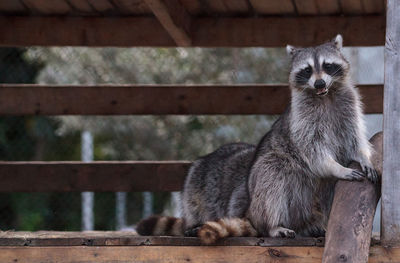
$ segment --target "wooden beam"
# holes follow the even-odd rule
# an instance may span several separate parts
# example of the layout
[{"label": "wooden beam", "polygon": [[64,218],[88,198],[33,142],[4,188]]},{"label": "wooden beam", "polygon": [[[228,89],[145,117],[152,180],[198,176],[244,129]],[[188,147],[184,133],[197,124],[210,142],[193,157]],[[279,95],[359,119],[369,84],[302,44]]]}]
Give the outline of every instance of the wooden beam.
[{"label": "wooden beam", "polygon": [[[289,101],[290,94],[287,85],[260,85],[254,84],[244,85],[111,85],[89,86],[59,86],[2,84],[0,88],[0,115],[121,115],[144,114],[269,114],[278,114],[282,113]],[[383,85],[359,85],[367,113],[381,113],[383,100]]]},{"label": "wooden beam", "polygon": [[[0,232],[0,246],[30,246],[30,247],[45,246],[134,246],[200,246],[204,245],[199,238],[189,237],[146,236],[138,236],[135,231],[101,231],[79,232],[38,231],[38,232],[7,231],[5,232]],[[260,246],[264,247],[271,246],[324,246],[324,238],[302,238],[300,237],[293,239],[262,237],[233,237],[223,239],[218,241],[214,246]]]},{"label": "wooden beam", "polygon": [[93,162],[89,163],[77,162],[0,162],[0,192],[55,192],[108,191],[178,191],[182,189],[183,184],[190,162],[186,161],[135,161],[111,162]]},{"label": "wooden beam", "polygon": [[[323,263],[349,262],[358,263],[367,262],[369,254],[372,228],[375,211],[380,195],[379,185],[375,185],[367,180],[360,182],[354,182],[339,180],[335,187],[335,194],[330,214],[326,236],[325,250],[323,256]],[[382,131],[373,136],[370,141],[373,146],[374,151],[372,157],[373,164],[381,177],[382,173],[383,137]],[[352,162],[349,167],[355,169],[361,170],[358,163]]]},{"label": "wooden beam", "polygon": [[[233,263],[266,262],[303,263],[321,263],[323,247],[271,247],[249,246],[225,246],[221,247],[209,246],[105,246],[95,246],[91,247],[85,246],[60,246],[58,247],[0,247],[0,262],[40,263],[45,262],[64,262],[107,263],[111,262],[116,263],[139,262],[165,263],[169,262],[180,263],[194,262],[198,263],[213,262],[229,262]],[[393,248],[377,246],[371,248],[369,263],[378,263],[398,262],[400,259],[400,248],[396,247]]]},{"label": "wooden beam", "polygon": [[174,40],[178,46],[186,47],[191,46],[190,28],[191,26],[191,18],[189,14],[186,10],[184,6],[177,0],[144,0],[145,2],[152,11],[162,25]]},{"label": "wooden beam", "polygon": [[[385,18],[381,15],[371,15],[367,16],[323,16],[289,17],[281,16],[254,18],[193,18],[191,24],[191,32],[192,46],[205,47],[282,47],[289,43],[294,45],[307,46],[323,43],[339,33],[343,34],[345,46],[372,46],[384,44]],[[142,46],[163,46],[167,47],[176,46],[174,41],[156,19],[151,17],[46,17],[24,16],[0,16],[0,46]],[[188,24],[187,22],[173,23],[177,29]]]},{"label": "wooden beam", "polygon": [[[193,46],[212,47],[219,47],[223,46],[238,47],[258,46],[271,47],[282,46],[288,44],[300,46],[311,46],[325,42],[339,33],[343,36],[345,46],[368,46],[383,45],[384,41],[385,20],[383,16],[350,16],[346,17],[336,16],[306,16],[302,17],[280,17],[250,18],[228,18],[220,19],[200,18],[193,21]],[[325,25],[331,25],[329,28]]]},{"label": "wooden beam", "polygon": [[384,162],[382,188],[382,213],[381,218],[382,222],[381,237],[383,243],[400,245],[400,160],[400,80],[399,76],[400,68],[400,32],[399,28],[400,20],[400,1],[396,0],[387,0],[387,22],[385,52],[385,77],[384,100]]},{"label": "wooden beam", "polygon": [[43,17],[38,17],[32,16],[28,17],[18,16],[0,16],[0,46],[175,46],[175,44],[168,34],[155,18],[147,17]]}]

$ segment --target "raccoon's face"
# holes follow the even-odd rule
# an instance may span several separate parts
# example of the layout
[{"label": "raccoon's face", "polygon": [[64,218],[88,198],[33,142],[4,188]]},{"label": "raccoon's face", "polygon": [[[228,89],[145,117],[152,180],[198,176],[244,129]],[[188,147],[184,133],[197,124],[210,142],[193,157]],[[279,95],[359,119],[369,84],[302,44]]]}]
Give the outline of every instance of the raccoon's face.
[{"label": "raccoon's face", "polygon": [[349,70],[349,64],[344,57],[341,51],[342,47],[342,38],[339,34],[331,41],[316,47],[306,48],[296,48],[291,46],[287,46],[287,53],[291,56],[292,60],[291,70],[289,78],[290,87],[302,90],[306,90],[320,96],[326,95],[334,84],[342,82],[347,77]]}]

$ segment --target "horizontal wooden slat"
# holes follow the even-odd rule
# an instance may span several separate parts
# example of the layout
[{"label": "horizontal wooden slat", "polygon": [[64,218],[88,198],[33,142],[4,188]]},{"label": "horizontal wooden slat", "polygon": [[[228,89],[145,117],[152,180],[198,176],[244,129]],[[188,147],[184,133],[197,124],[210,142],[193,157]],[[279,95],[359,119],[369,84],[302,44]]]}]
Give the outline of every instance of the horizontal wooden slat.
[{"label": "horizontal wooden slat", "polygon": [[[107,263],[111,262],[116,263],[138,262],[167,263],[167,262],[182,263],[192,262],[194,263],[217,262],[243,263],[254,262],[274,262],[297,263],[321,263],[322,257],[323,247],[271,247],[249,246],[225,246],[221,247],[211,246],[115,246],[111,247],[97,246],[92,247],[84,246],[61,246],[59,247],[0,247],[0,262],[36,263],[49,262],[64,262]],[[369,263],[373,263],[400,262],[400,247],[389,247],[375,246],[370,249]],[[347,262],[347,259],[342,261]]]},{"label": "horizontal wooden slat", "polygon": [[181,190],[190,162],[186,161],[127,161],[123,162],[112,161],[108,162],[94,162],[90,163],[76,162],[0,162],[0,192],[62,192],[85,191],[175,191]]},{"label": "horizontal wooden slat", "polygon": [[[7,232],[0,232],[0,246],[81,246],[172,246],[201,246],[202,244],[199,238],[185,237],[149,236],[139,236],[133,231],[100,231],[78,232],[61,232],[49,231],[27,232],[16,232],[11,231]],[[324,238],[303,238],[299,237],[294,239],[262,237],[234,237],[220,240],[214,245],[221,246],[260,246],[264,247],[271,246],[324,246]]]},{"label": "horizontal wooden slat", "polygon": [[[193,18],[191,29],[192,46],[207,47],[249,47],[253,46],[268,47],[284,46],[289,43],[293,45],[307,46],[318,44],[330,39],[338,33],[343,34],[345,45],[350,46],[371,46],[384,44],[385,20],[384,16],[376,15],[367,16],[334,16],[282,17],[278,16],[257,18],[228,18],[224,17],[208,18]],[[0,46],[30,46],[35,45],[52,46],[176,46],[176,44],[156,19],[152,17],[68,17],[0,16]]]},{"label": "horizontal wooden slat", "polygon": [[[290,94],[287,85],[252,85],[133,85],[117,86],[113,85],[89,86],[53,86],[31,85],[0,85],[0,115],[117,115],[140,114],[245,114],[281,114],[288,103]],[[381,113],[383,105],[383,85],[359,85],[367,113]]]}]

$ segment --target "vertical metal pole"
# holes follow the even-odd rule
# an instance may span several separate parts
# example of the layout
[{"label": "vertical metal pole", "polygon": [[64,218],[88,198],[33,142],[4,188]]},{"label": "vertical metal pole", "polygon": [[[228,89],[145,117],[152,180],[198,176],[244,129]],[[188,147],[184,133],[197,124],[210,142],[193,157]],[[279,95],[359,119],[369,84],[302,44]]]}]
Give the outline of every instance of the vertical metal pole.
[{"label": "vertical metal pole", "polygon": [[143,192],[143,218],[145,218],[153,214],[153,194],[150,192]]},{"label": "vertical metal pole", "polygon": [[127,197],[127,193],[125,192],[117,192],[116,195],[116,228],[117,230],[121,230],[127,227],[126,218],[126,213]]},{"label": "vertical metal pole", "polygon": [[[83,231],[94,230],[94,192],[82,192],[81,195],[82,204],[81,210],[82,208],[82,220],[81,227]],[[92,134],[88,131],[83,131],[81,135],[81,158],[83,162],[89,162],[93,161],[93,138]]]}]

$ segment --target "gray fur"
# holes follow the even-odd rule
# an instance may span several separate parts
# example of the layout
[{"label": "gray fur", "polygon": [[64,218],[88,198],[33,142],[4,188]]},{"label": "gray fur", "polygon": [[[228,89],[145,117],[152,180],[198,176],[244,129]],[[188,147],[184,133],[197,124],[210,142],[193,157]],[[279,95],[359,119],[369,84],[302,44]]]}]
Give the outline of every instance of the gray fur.
[{"label": "gray fur", "polygon": [[[359,93],[349,80],[349,64],[341,53],[342,40],[339,35],[333,40],[317,47],[305,48],[286,47],[292,61],[289,83],[292,96],[291,101],[286,110],[274,124],[270,131],[262,138],[257,147],[246,144],[232,144],[224,146],[212,153],[197,160],[190,169],[183,192],[183,215],[188,229],[201,225],[206,221],[215,220],[225,217],[247,217],[260,235],[269,236],[292,236],[296,233],[305,236],[317,236],[324,232],[331,205],[334,185],[337,179],[354,180],[361,180],[365,174],[345,167],[353,160],[360,162],[364,171],[370,179],[374,179],[375,174],[370,161],[371,149],[366,137]],[[327,87],[317,89],[315,83],[317,79],[323,80]],[[303,77],[306,67],[312,68],[312,73],[308,78]]]}]

